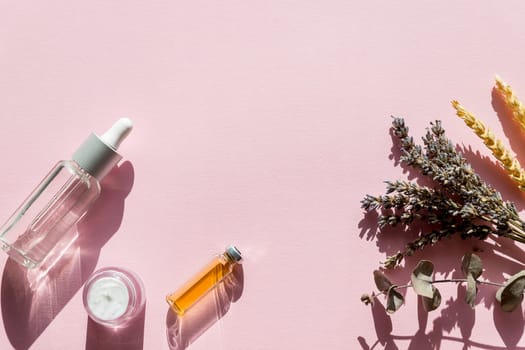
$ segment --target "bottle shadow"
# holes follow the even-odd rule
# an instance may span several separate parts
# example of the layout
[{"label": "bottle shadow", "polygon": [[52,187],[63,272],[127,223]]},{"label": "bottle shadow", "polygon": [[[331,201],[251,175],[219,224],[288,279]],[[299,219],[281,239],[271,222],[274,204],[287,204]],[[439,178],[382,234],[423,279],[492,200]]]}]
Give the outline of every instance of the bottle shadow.
[{"label": "bottle shadow", "polygon": [[184,350],[224,316],[229,310],[232,303],[237,301],[241,297],[244,286],[244,274],[242,264],[234,265],[233,272],[225,278],[206,294],[182,316],[178,315],[168,308],[166,319],[166,332],[168,343],[170,350]]},{"label": "bottle shadow", "polygon": [[144,335],[145,315],[146,306],[145,304],[139,314],[126,325],[124,327],[114,328],[104,326],[97,323],[88,317],[86,345],[85,350],[143,350]]},{"label": "bottle shadow", "polygon": [[103,180],[101,184],[101,194],[93,206],[75,228],[71,230],[61,242],[73,242],[55,250],[56,254],[47,258],[39,268],[29,270],[10,259],[7,260],[2,276],[1,297],[2,315],[7,336],[13,347],[18,350],[26,350],[31,346],[82,286],[95,268],[101,248],[113,236],[120,226],[123,216],[125,199],[132,189],[134,180],[134,170],[131,162],[127,161],[114,168]]}]

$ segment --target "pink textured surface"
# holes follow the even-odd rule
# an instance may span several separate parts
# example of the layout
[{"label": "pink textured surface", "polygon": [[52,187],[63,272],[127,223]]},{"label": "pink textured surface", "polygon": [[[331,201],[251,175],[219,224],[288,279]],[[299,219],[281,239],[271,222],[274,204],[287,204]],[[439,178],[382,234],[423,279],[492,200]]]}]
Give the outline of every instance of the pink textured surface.
[{"label": "pink textured surface", "polygon": [[[128,161],[107,181],[104,196],[79,229],[84,235],[79,254],[46,289],[27,300],[17,293],[20,271],[3,257],[1,349],[167,349],[165,297],[213,255],[234,241],[245,254],[242,294],[221,319],[193,340],[192,349],[268,350],[293,349],[347,349],[372,348],[461,349],[467,344],[472,348],[499,349],[525,346],[523,313],[502,314],[492,302],[493,289],[485,289],[474,312],[455,300],[456,287],[442,288],[443,306],[431,315],[419,314],[414,294],[407,292],[407,306],[391,318],[360,303],[359,296],[373,287],[371,273],[386,254],[402,244],[402,236],[367,240],[367,226],[358,203],[365,193],[383,193],[382,180],[403,177],[402,170],[390,158],[391,140],[388,134],[391,114],[403,115],[416,135],[421,135],[429,120],[440,118],[452,139],[488,154],[481,144],[454,114],[448,101],[457,97],[505,139],[513,130],[496,114],[497,104],[491,93],[493,74],[498,73],[525,97],[523,2],[513,1],[502,4],[486,1],[443,2],[317,1],[92,1],[80,3],[53,0],[42,2],[0,2],[0,158],[3,164],[0,185],[0,212],[5,218],[58,159],[67,158],[91,130],[101,132],[120,116],[131,116],[137,126],[120,151]],[[123,340],[88,321],[81,302],[81,285],[91,271],[109,265],[127,267],[143,277],[148,297],[143,322]],[[480,243],[453,241],[426,253],[436,261],[440,275],[457,269],[459,255]],[[525,201],[498,170],[473,155],[473,159],[482,173],[522,209]],[[501,271],[516,272],[521,265],[497,257],[483,244],[492,280],[502,280]],[[515,134],[514,150],[524,149]]]}]

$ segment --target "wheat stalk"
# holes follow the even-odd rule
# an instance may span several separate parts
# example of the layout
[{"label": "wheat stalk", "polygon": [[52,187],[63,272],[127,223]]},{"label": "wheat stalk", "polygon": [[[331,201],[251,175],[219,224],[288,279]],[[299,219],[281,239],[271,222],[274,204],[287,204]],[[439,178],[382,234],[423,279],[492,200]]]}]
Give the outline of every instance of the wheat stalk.
[{"label": "wheat stalk", "polygon": [[503,166],[512,180],[517,183],[520,190],[525,191],[525,171],[521,166],[519,162],[503,144],[500,140],[495,137],[492,131],[488,128],[478,119],[471,113],[464,108],[459,102],[454,100],[452,104],[456,112],[457,116],[464,120],[465,124],[475,132],[479,136],[495,157]]},{"label": "wheat stalk", "polygon": [[507,84],[498,76],[495,77],[496,84],[495,86],[497,91],[501,93],[506,104],[511,110],[515,119],[518,121],[522,129],[525,131],[525,108],[519,100],[515,95],[510,85]]}]

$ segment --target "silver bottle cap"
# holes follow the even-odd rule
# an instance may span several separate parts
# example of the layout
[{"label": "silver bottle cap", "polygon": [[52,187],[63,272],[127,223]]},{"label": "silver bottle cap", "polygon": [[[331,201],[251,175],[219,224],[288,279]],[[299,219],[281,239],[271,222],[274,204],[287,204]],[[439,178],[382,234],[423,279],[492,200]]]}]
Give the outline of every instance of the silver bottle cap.
[{"label": "silver bottle cap", "polygon": [[235,246],[231,245],[227,247],[226,252],[226,253],[233,261],[238,262],[242,259],[242,257],[241,253]]}]

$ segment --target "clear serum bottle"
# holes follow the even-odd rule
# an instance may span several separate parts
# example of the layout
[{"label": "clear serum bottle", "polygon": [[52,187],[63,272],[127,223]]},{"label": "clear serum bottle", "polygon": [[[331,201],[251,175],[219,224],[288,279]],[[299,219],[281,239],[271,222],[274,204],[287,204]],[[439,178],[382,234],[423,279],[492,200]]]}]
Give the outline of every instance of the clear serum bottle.
[{"label": "clear serum bottle", "polygon": [[188,281],[177,291],[167,296],[166,300],[174,312],[181,316],[202,297],[219,283],[232,272],[235,265],[241,261],[242,257],[240,251],[234,246],[229,246],[224,253],[217,256],[208,263],[204,268]]},{"label": "clear serum bottle", "polygon": [[58,247],[61,240],[85,214],[100,194],[100,180],[123,158],[116,152],[120,144],[132,129],[132,121],[127,118],[121,118],[105,133],[101,136],[92,133],[86,140],[74,153],[71,160],[59,161],[28,197],[0,228],[0,244],[2,248],[14,260],[28,268],[38,267]]}]

